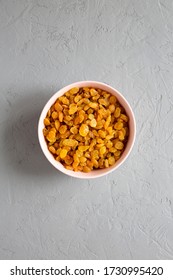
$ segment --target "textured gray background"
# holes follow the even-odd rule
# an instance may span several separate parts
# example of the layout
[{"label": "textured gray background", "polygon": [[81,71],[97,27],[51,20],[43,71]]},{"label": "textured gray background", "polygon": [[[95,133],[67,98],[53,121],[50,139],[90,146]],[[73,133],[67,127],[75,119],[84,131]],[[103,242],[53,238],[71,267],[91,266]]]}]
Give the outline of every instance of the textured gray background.
[{"label": "textured gray background", "polygon": [[[0,0],[0,7],[0,259],[15,259],[173,259],[173,113],[173,0],[99,0]],[[137,137],[134,149],[125,164],[113,173],[100,179],[84,180],[70,178],[56,171],[45,159],[38,144],[37,135],[37,124],[39,115],[44,105],[53,93],[62,87],[72,82],[87,79],[102,81],[112,85],[124,94],[134,110],[137,123]]]}]

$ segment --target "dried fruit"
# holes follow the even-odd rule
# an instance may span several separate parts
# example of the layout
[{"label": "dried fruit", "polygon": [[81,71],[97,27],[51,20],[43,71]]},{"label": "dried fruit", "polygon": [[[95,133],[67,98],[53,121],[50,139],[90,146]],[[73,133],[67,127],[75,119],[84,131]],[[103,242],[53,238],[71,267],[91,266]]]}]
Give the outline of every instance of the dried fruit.
[{"label": "dried fruit", "polygon": [[74,87],[76,88],[72,88],[70,91],[71,94],[74,94],[78,93],[79,89],[78,87]]},{"label": "dried fruit", "polygon": [[84,137],[88,134],[89,130],[89,129],[88,125],[84,124],[83,123],[80,127],[79,132],[80,135]]},{"label": "dried fruit", "polygon": [[67,150],[66,149],[62,149],[60,152],[60,158],[63,159],[65,158],[67,154]]},{"label": "dried fruit", "polygon": [[71,115],[75,113],[75,111],[76,113],[78,109],[76,104],[70,104],[69,109],[69,114]]},{"label": "dried fruit", "polygon": [[129,119],[125,112],[124,108],[120,104],[115,96],[103,90],[85,87],[81,88],[75,87],[70,90],[60,97],[55,102],[48,111],[44,121],[44,126],[43,133],[49,150],[56,160],[61,162],[66,169],[78,172],[89,172],[94,169],[107,168],[115,164],[122,154],[128,139],[129,131],[129,127],[128,125]]},{"label": "dried fruit", "polygon": [[63,145],[66,146],[75,147],[78,143],[78,141],[73,139],[66,139],[63,141]]},{"label": "dried fruit", "polygon": [[44,120],[44,124],[45,126],[49,126],[50,125],[50,121],[49,118],[45,118]]},{"label": "dried fruit", "polygon": [[125,147],[124,146],[123,142],[119,141],[115,144],[115,148],[119,150],[121,150]]},{"label": "dried fruit", "polygon": [[90,122],[90,126],[92,127],[96,127],[97,126],[97,122],[96,119],[92,119]]}]

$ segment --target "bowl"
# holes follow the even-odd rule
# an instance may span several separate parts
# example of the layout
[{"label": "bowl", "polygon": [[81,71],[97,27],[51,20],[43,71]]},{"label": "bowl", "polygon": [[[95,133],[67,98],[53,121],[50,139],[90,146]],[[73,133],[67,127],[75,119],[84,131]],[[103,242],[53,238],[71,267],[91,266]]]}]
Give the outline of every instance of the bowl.
[{"label": "bowl", "polygon": [[[79,81],[81,82],[76,82],[65,87],[61,89],[52,96],[48,101],[44,107],[42,111],[39,119],[38,128],[38,136],[40,145],[43,152],[46,157],[51,164],[58,170],[62,172],[67,175],[78,178],[85,179],[95,178],[100,177],[106,175],[120,167],[120,165],[124,163],[131,151],[134,144],[136,133],[136,127],[135,118],[132,110],[129,104],[122,94],[112,87],[104,83],[95,81]],[[44,119],[46,116],[48,111],[58,98],[68,91],[75,87],[88,87],[99,88],[108,92],[116,96],[119,102],[125,110],[129,118],[129,134],[127,143],[125,149],[122,154],[119,160],[115,164],[110,167],[102,169],[93,170],[88,173],[80,172],[76,172],[71,170],[67,170],[61,163],[55,160],[53,156],[49,151],[43,133],[44,123]]]}]

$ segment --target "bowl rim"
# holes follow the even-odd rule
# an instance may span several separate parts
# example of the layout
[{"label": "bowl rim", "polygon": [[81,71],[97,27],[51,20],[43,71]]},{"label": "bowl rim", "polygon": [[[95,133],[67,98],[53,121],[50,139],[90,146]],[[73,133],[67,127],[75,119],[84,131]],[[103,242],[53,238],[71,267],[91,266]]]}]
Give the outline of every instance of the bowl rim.
[{"label": "bowl rim", "polygon": [[[47,101],[42,110],[38,122],[38,137],[39,143],[43,153],[49,162],[59,171],[63,173],[72,177],[83,179],[92,179],[104,176],[114,171],[123,164],[128,157],[134,145],[135,140],[136,136],[136,123],[134,114],[132,109],[130,105],[126,99],[118,90],[107,84],[102,82],[96,81],[89,80],[85,81],[81,81],[72,83],[60,89],[50,97],[51,98]],[[129,117],[129,127],[130,125],[129,134],[129,138],[125,150],[120,158],[115,164],[110,167],[102,169],[94,170],[88,173],[71,171],[66,169],[61,163],[55,160],[53,156],[49,151],[42,131],[44,127],[43,121],[46,116],[47,112],[57,99],[59,97],[69,90],[74,87],[90,87],[97,88],[102,87],[102,89],[107,91],[116,96],[121,105],[125,108],[126,112]]]}]

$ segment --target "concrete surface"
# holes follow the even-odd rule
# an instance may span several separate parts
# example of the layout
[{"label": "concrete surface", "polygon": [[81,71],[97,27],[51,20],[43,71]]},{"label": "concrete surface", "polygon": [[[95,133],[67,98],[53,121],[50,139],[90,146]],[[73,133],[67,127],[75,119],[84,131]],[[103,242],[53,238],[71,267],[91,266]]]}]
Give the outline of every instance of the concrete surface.
[{"label": "concrete surface", "polygon": [[[173,259],[173,19],[173,0],[99,0],[0,0],[0,7],[0,206],[0,259]],[[84,181],[68,177],[58,172],[47,162],[40,149],[37,138],[37,124],[39,115],[45,103],[55,91],[72,82],[86,79],[103,81],[117,88],[129,101],[135,113],[137,124],[137,139],[132,153],[124,165],[117,171],[104,178]]]}]

